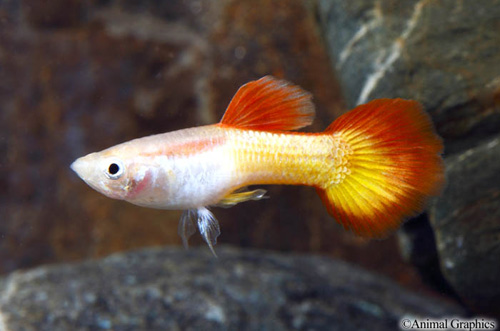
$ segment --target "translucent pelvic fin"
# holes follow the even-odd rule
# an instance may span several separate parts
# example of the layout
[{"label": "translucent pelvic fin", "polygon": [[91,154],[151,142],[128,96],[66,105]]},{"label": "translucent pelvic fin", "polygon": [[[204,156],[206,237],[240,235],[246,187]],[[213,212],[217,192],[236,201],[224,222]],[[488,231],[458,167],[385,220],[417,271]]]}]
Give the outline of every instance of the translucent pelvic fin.
[{"label": "translucent pelvic fin", "polygon": [[202,207],[197,209],[198,222],[198,226],[200,233],[208,245],[214,256],[217,257],[213,246],[216,246],[217,238],[220,234],[220,229],[219,224],[217,220],[213,214],[205,207]]},{"label": "translucent pelvic fin", "polygon": [[182,213],[180,220],[179,219],[178,233],[182,239],[183,244],[186,249],[188,248],[188,241],[191,236],[196,232],[196,227],[194,222],[196,215],[196,211],[194,210],[187,210]]},{"label": "translucent pelvic fin", "polygon": [[199,207],[201,208],[188,210],[184,211],[179,221],[178,234],[181,236],[184,247],[188,249],[188,239],[196,232],[195,219],[197,222],[199,231],[205,241],[209,247],[214,256],[217,257],[214,248],[217,242],[217,238],[220,234],[220,229],[218,221],[212,213],[206,207]]}]

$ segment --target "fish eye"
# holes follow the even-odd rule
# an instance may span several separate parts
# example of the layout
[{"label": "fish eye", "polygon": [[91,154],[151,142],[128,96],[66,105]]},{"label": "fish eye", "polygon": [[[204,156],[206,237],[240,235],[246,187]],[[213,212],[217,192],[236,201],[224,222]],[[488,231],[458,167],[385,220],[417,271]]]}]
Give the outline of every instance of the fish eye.
[{"label": "fish eye", "polygon": [[110,179],[111,179],[115,180],[120,178],[124,172],[124,167],[123,163],[119,160],[114,159],[109,162],[107,167],[105,171],[106,176]]}]

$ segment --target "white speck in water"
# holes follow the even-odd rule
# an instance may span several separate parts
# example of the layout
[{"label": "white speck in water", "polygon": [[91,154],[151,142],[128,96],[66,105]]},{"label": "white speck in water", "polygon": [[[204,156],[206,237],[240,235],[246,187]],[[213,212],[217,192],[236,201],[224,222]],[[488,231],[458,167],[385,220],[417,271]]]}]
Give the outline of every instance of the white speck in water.
[{"label": "white speck in water", "polygon": [[242,60],[245,56],[247,51],[246,52],[246,48],[242,46],[237,46],[234,51],[234,55],[238,60]]},{"label": "white speck in water", "polygon": [[454,268],[455,264],[452,260],[448,259],[446,259],[445,258],[444,263],[445,268],[450,269]]},{"label": "white speck in water", "polygon": [[245,269],[240,265],[235,265],[234,268],[234,272],[236,276],[241,277],[245,274]]},{"label": "white speck in water", "polygon": [[224,323],[226,321],[226,317],[222,308],[218,305],[212,304],[214,305],[210,305],[205,314],[205,318],[209,320],[212,320],[220,323]]}]

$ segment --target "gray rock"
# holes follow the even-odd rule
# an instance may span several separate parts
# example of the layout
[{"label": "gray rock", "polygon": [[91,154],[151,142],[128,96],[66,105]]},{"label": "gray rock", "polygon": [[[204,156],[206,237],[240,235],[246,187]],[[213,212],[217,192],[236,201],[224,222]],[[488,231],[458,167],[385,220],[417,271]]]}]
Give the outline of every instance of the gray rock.
[{"label": "gray rock", "polygon": [[429,317],[438,317],[462,314],[461,307],[412,293],[383,278],[342,262],[316,256],[293,256],[260,251],[245,251],[218,246],[219,259],[213,258],[207,248],[185,251],[177,248],[145,250],[113,255],[102,260],[66,265],[38,268],[30,271],[14,273],[0,281],[0,326],[5,330],[200,330],[283,330],[289,329],[314,330],[380,330],[397,329],[399,319],[406,315]]},{"label": "gray rock", "polygon": [[445,276],[465,302],[478,310],[500,315],[500,206],[499,202],[500,192],[500,135],[488,142],[447,160],[446,167],[448,183],[441,197],[436,200],[431,212],[431,220],[436,236],[437,246],[441,261],[441,268]]},{"label": "gray rock", "polygon": [[500,93],[500,33],[500,3],[490,1],[431,1],[319,0],[319,15],[334,67],[337,69],[348,105],[352,106],[375,98],[396,97],[415,99],[423,103],[435,120],[438,130],[447,142],[447,153],[469,148],[481,140],[498,131],[500,124],[500,107],[498,102]]}]

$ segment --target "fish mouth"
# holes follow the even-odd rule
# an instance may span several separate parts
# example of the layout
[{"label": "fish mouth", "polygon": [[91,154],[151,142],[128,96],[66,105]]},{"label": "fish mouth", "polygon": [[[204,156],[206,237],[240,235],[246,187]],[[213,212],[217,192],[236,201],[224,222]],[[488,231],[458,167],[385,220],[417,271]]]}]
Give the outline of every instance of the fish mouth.
[{"label": "fish mouth", "polygon": [[93,165],[92,159],[89,160],[88,156],[84,156],[77,159],[69,166],[83,181],[96,190],[101,191],[98,187],[95,182],[96,180],[95,176],[96,168],[94,163]]},{"label": "fish mouth", "polygon": [[81,158],[77,158],[70,166],[70,167],[81,179],[85,181],[84,174],[87,167],[87,162],[86,162]]}]

